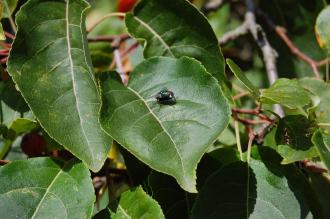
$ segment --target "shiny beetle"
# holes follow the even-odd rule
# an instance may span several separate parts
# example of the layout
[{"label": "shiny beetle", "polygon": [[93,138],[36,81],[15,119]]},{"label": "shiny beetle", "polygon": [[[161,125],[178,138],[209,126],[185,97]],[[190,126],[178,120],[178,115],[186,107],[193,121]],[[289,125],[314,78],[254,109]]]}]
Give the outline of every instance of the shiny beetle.
[{"label": "shiny beetle", "polygon": [[163,88],[162,90],[155,95],[155,99],[156,98],[158,103],[160,104],[167,105],[172,105],[176,104],[176,99],[173,92],[167,89],[168,88]]}]

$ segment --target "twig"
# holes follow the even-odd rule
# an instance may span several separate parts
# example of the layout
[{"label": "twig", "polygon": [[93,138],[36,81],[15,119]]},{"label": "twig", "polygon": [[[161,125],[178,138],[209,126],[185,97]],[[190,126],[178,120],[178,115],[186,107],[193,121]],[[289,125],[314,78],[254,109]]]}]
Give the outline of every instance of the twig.
[{"label": "twig", "polygon": [[123,82],[127,81],[126,80],[126,76],[123,69],[121,56],[120,53],[119,49],[115,49],[114,52],[114,58],[117,68],[117,70],[120,75]]},{"label": "twig", "polygon": [[11,48],[11,44],[0,41],[0,46],[2,46],[2,47],[10,49]]},{"label": "twig", "polygon": [[267,123],[265,124],[271,124],[271,122],[267,120],[260,119],[260,120],[245,119],[238,117],[235,118],[235,119],[240,122],[246,125],[252,125],[263,124]]},{"label": "twig", "polygon": [[257,109],[244,109],[232,108],[232,112],[238,114],[246,114],[253,115],[258,117],[262,120],[263,120],[267,121],[271,123],[275,120],[273,120],[267,116],[261,113],[263,112],[261,111],[260,107],[255,108]]},{"label": "twig", "polygon": [[[232,115],[235,120],[240,122],[246,126],[249,126],[259,124],[271,124],[275,121],[263,114],[261,112],[259,108],[255,109],[241,109],[233,108],[232,111]],[[255,120],[242,118],[237,115],[239,114],[247,114],[256,116],[260,118],[259,120]]]},{"label": "twig", "polygon": [[[258,108],[252,109],[244,109],[232,108],[232,117],[234,118],[235,122],[239,122],[243,124],[246,128],[248,131],[249,134],[250,132],[254,134],[254,140],[257,140],[258,144],[262,142],[264,137],[269,131],[271,127],[275,124],[275,120],[262,113],[260,106],[256,107]],[[244,119],[239,117],[238,114],[244,114],[256,116],[260,118],[260,120],[258,120]],[[259,125],[257,124],[261,124],[260,130],[257,134],[253,132],[251,126],[255,125]]]},{"label": "twig", "polygon": [[92,180],[92,181],[94,188],[101,188],[105,183],[106,185],[106,177],[104,176],[95,176]]},{"label": "twig", "polygon": [[[127,76],[124,71],[123,68],[122,64],[122,60],[119,48],[121,40],[122,39],[118,38],[117,39],[113,41],[112,46],[115,48],[114,53],[114,61],[116,65],[117,69],[116,69],[120,76],[124,85],[126,85],[128,84],[128,80]],[[110,67],[111,69],[111,66]]]},{"label": "twig", "polygon": [[248,11],[245,16],[248,28],[254,39],[256,41],[260,48],[262,52],[267,72],[269,83],[272,84],[277,80],[278,76],[276,65],[276,62],[277,54],[273,48],[271,46],[266,36],[261,27],[261,26],[256,23],[255,15],[252,12]]},{"label": "twig", "polygon": [[0,55],[3,55],[8,56],[9,52],[9,50],[7,49],[1,49],[0,51]]},{"label": "twig", "polygon": [[94,23],[91,27],[87,29],[87,33],[89,33],[94,29],[96,29],[94,28],[105,20],[111,17],[124,17],[125,15],[125,13],[115,12],[116,13],[111,13],[106,15],[102,17]]},{"label": "twig", "polygon": [[208,1],[201,9],[201,13],[202,12],[205,14],[207,14],[213,11],[216,11],[218,9],[224,4],[225,0],[210,0],[212,1]]},{"label": "twig", "polygon": [[[272,85],[278,78],[278,74],[276,64],[277,53],[276,52],[271,46],[262,28],[259,24],[256,23],[256,20],[254,12],[255,12],[255,8],[254,4],[252,0],[248,0],[244,1],[246,2],[247,11],[245,15],[245,20],[247,24],[249,31],[260,48],[262,52],[264,61],[265,63],[269,84]],[[275,113],[282,117],[284,114],[283,108],[278,105],[274,105],[273,109]]]},{"label": "twig", "polygon": [[303,160],[305,161],[300,161],[300,163],[304,165],[306,168],[312,172],[317,173],[324,173],[328,172],[328,170],[321,167],[309,160]]},{"label": "twig", "polygon": [[15,40],[15,35],[12,34],[6,31],[4,31],[5,36],[13,40],[14,38]]},{"label": "twig", "polygon": [[121,55],[123,59],[130,53],[136,49],[139,45],[139,43],[137,42],[133,44],[125,50],[123,51]]},{"label": "twig", "polygon": [[122,35],[114,36],[100,36],[92,37],[88,37],[88,42],[112,42],[116,39],[120,38],[121,40],[121,42],[126,40],[130,38],[131,37],[127,34],[120,34]]},{"label": "twig", "polygon": [[234,40],[239,37],[248,33],[248,29],[247,22],[243,22],[242,24],[235,29],[224,34],[219,40],[219,44],[222,45],[223,45],[229,42],[230,41]]},{"label": "twig", "polygon": [[4,64],[7,63],[8,57],[7,57],[0,59],[0,63]]},{"label": "twig", "polygon": [[316,78],[320,78],[318,68],[324,65],[326,65],[329,60],[327,57],[326,59],[319,61],[315,60],[310,57],[301,51],[298,47],[294,45],[293,41],[289,37],[285,28],[274,24],[274,22],[270,19],[268,15],[258,8],[256,11],[258,16],[260,16],[268,25],[271,29],[275,31],[275,32],[280,38],[287,46],[291,52],[293,54],[306,63],[310,66]]},{"label": "twig", "polygon": [[[128,54],[138,47],[139,43],[137,42],[133,44],[121,53],[121,59],[125,59]],[[116,63],[115,64],[115,60],[114,58],[109,67],[109,70],[111,70],[115,67]]]},{"label": "twig", "polygon": [[278,26],[277,27],[276,25],[275,30],[277,34],[285,43],[293,54],[295,55],[310,66],[311,67],[316,78],[320,79],[320,75],[318,71],[318,62],[314,60],[302,52],[301,51],[301,50],[297,48],[289,38],[287,35],[285,28]]},{"label": "twig", "polygon": [[2,166],[7,164],[11,161],[5,160],[0,160],[0,166]]},{"label": "twig", "polygon": [[[254,7],[254,3],[250,0],[246,0],[246,4],[248,11],[246,12],[244,21],[241,26],[237,27],[236,29],[229,32],[225,34],[219,41],[220,44],[224,44],[231,40],[235,39],[240,36],[249,32],[250,32],[254,39],[256,41],[262,52],[267,72],[269,83],[272,84],[277,80],[278,76],[276,65],[277,54],[270,44],[265,34],[260,25],[256,23],[256,19],[254,13],[255,8]],[[281,116],[282,112],[275,112]]]}]

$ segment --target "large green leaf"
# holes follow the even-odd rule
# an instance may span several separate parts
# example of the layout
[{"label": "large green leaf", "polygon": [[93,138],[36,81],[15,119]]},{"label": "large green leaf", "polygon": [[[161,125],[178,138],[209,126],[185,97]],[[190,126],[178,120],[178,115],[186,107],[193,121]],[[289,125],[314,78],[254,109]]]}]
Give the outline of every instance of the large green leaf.
[{"label": "large green leaf", "polygon": [[318,153],[311,140],[312,135],[315,129],[313,122],[309,121],[309,119],[302,115],[290,115],[281,119],[279,122],[275,137],[278,145],[277,151],[283,158],[282,164],[286,164],[291,163],[302,160],[313,158],[318,156]]},{"label": "large green leaf", "polygon": [[75,161],[71,161],[65,164],[48,158],[35,158],[35,159],[15,161],[0,168],[0,214],[2,218],[64,218],[88,218],[91,216],[94,199],[94,191],[90,176],[90,172],[83,163]]},{"label": "large green leaf", "polygon": [[[195,170],[199,161],[211,143],[215,141],[229,121],[230,113],[228,103],[215,79],[205,70],[201,64],[193,59],[185,57],[178,59],[162,57],[157,57],[145,61],[138,65],[132,73],[128,87],[124,87],[118,80],[104,80],[101,85],[103,92],[103,106],[100,120],[105,131],[110,134],[113,138],[134,155],[152,168],[175,177],[181,187],[190,192],[196,192],[195,185]],[[165,87],[173,91],[176,98],[176,105],[163,105],[157,102],[155,95]]]},{"label": "large green leaf", "polygon": [[271,87],[263,91],[261,95],[261,102],[267,104],[280,104],[290,109],[295,109],[299,107],[302,107],[310,103],[310,98],[308,94],[300,84],[296,80],[292,80],[284,78],[281,78],[276,81]]},{"label": "large green leaf", "polygon": [[76,156],[82,160],[94,171],[100,170],[106,158],[108,150],[111,144],[111,139],[102,131],[98,120],[101,100],[91,68],[90,57],[87,50],[84,17],[86,10],[89,6],[87,2],[83,0],[52,1],[42,0],[32,0],[23,6],[17,15],[18,32],[11,51],[8,66],[9,71],[22,94],[42,126],[48,134]]},{"label": "large green leaf", "polygon": [[138,218],[153,219],[165,219],[162,210],[157,202],[145,193],[141,187],[137,187],[125,192],[122,194],[118,203],[112,205],[104,210],[94,217],[95,219],[99,218],[123,219],[133,219]]},{"label": "large green leaf", "polygon": [[134,37],[138,39],[142,39],[146,41],[144,55],[147,58],[157,56],[161,56],[178,57],[187,56],[195,58],[200,61],[211,74],[218,79],[225,92],[228,92],[225,84],[226,80],[224,72],[224,60],[215,34],[207,20],[195,7],[185,0],[142,0],[135,8],[133,13],[127,14],[125,20],[129,33]]},{"label": "large green leaf", "polygon": [[320,156],[322,160],[329,170],[330,170],[330,134],[325,133],[320,130],[317,130],[314,134],[312,140],[314,144],[317,148],[319,152]]},{"label": "large green leaf", "polygon": [[[293,218],[312,218],[307,202],[310,203],[315,200],[307,193],[312,191],[307,181],[304,177],[293,165],[286,166],[282,166],[277,162],[273,162],[273,153],[268,156],[269,163],[254,159],[251,160],[250,167],[245,163],[241,162],[237,162],[226,165],[209,177],[199,194],[192,210],[192,218],[207,218],[211,219],[220,218],[229,218],[233,219],[250,218],[270,218],[274,219]],[[307,201],[308,197],[310,201]]]},{"label": "large green leaf", "polygon": [[323,48],[326,48],[330,53],[330,28],[328,24],[329,24],[330,16],[330,5],[322,10],[317,18],[316,22],[315,29],[316,34],[319,45]]}]

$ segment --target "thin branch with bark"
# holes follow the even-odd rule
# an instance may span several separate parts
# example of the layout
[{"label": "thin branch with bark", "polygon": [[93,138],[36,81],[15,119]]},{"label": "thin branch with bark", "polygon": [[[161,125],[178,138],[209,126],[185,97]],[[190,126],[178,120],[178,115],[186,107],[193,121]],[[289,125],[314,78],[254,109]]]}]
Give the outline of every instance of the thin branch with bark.
[{"label": "thin branch with bark", "polygon": [[318,69],[320,67],[327,64],[330,60],[328,58],[320,61],[315,60],[310,57],[299,49],[290,38],[287,33],[286,29],[282,26],[276,25],[274,23],[263,11],[258,8],[256,11],[257,15],[261,17],[266,23],[270,28],[272,30],[278,35],[280,39],[284,42],[291,52],[293,54],[310,66],[312,70],[314,75],[316,78],[320,78],[320,75]]},{"label": "thin branch with bark", "polygon": [[131,37],[127,34],[120,34],[122,35],[108,36],[100,36],[92,37],[88,37],[88,42],[94,43],[99,42],[112,42],[117,39],[120,38],[121,42],[122,42],[130,38]]},{"label": "thin branch with bark", "polygon": [[296,47],[292,41],[287,35],[285,28],[284,28],[280,26],[276,26],[275,29],[275,30],[277,34],[284,42],[293,54],[295,55],[310,66],[311,67],[315,77],[319,79],[320,77],[320,75],[318,69],[318,64],[319,62],[314,60],[307,55],[303,53],[300,49]]},{"label": "thin branch with bark", "polygon": [[213,11],[215,11],[219,9],[225,2],[225,0],[211,0],[207,2],[206,2],[201,9],[201,11],[205,14],[207,14]]},{"label": "thin branch with bark", "polygon": [[87,29],[87,33],[89,33],[94,30],[97,26],[105,20],[112,17],[124,17],[125,15],[125,13],[117,12],[113,12],[115,13],[110,13],[105,15],[98,20],[92,25]]},{"label": "thin branch with bark", "polygon": [[219,40],[219,44],[222,45],[226,44],[230,41],[234,40],[239,37],[243,35],[245,35],[249,32],[247,23],[245,20],[242,24],[235,29],[224,34]]}]

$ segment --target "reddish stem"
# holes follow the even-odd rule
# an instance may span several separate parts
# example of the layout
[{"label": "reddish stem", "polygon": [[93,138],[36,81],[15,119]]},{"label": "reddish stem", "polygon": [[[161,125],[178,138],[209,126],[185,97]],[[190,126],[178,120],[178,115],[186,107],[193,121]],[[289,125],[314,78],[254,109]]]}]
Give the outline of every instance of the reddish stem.
[{"label": "reddish stem", "polygon": [[0,166],[8,164],[10,161],[6,160],[0,160]]},{"label": "reddish stem", "polygon": [[5,58],[0,59],[0,63],[6,64],[5,63],[7,62],[8,58],[9,57],[5,57]]},{"label": "reddish stem", "polygon": [[304,160],[299,162],[302,164],[308,169],[312,172],[317,173],[323,173],[328,172],[327,170],[314,164],[314,163],[308,160]]},{"label": "reddish stem", "polygon": [[14,38],[15,40],[15,35],[11,34],[11,33],[4,31],[5,36],[13,40]]},{"label": "reddish stem", "polygon": [[306,63],[311,67],[316,78],[320,78],[320,76],[318,70],[319,62],[314,60],[307,55],[303,53],[300,49],[296,47],[292,41],[287,35],[285,28],[278,26],[277,27],[276,25],[275,30],[277,34],[284,42],[287,45],[291,52],[299,58]]}]

